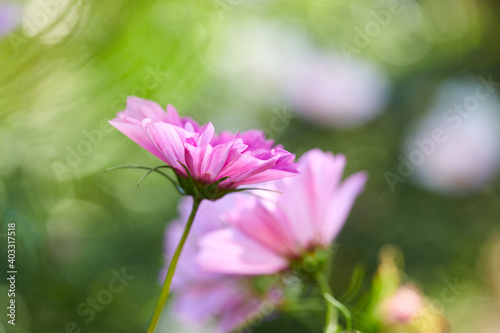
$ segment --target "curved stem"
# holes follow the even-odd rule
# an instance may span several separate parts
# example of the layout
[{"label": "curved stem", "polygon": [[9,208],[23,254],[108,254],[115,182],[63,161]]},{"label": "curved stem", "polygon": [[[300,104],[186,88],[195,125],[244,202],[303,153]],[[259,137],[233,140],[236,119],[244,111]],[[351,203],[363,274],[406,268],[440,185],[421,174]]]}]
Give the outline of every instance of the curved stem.
[{"label": "curved stem", "polygon": [[[327,309],[326,320],[325,324],[324,333],[333,333],[337,332],[338,326],[338,321],[337,310],[335,306],[325,298],[325,302]],[[322,292],[323,296],[327,295],[333,298],[333,294],[325,274],[322,270],[316,274],[316,281]]]},{"label": "curved stem", "polygon": [[169,294],[171,284],[176,268],[177,264],[186,240],[188,236],[196,214],[202,199],[193,198],[193,204],[191,213],[189,217],[182,236],[180,241],[170,263],[163,287],[154,313],[149,326],[147,333],[153,333],[155,329]]}]

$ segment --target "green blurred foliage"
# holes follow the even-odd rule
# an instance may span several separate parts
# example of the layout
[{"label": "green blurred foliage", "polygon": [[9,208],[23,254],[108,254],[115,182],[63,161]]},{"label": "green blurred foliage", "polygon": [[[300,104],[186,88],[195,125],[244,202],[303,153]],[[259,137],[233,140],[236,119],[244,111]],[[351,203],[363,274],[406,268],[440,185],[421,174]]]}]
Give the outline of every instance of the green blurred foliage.
[{"label": "green blurred foliage", "polygon": [[[68,322],[74,321],[85,332],[144,332],[160,291],[157,274],[163,265],[163,233],[167,222],[177,215],[178,194],[163,178],[152,174],[138,189],[135,184],[142,174],[135,170],[104,172],[106,168],[120,164],[159,165],[159,161],[106,123],[124,108],[126,96],[135,95],[175,106],[180,112],[202,122],[213,121],[217,129],[244,130],[253,127],[268,128],[274,112],[249,94],[239,94],[234,91],[252,89],[221,78],[207,60],[208,49],[226,29],[244,19],[269,20],[301,28],[320,48],[340,50],[354,39],[356,27],[362,27],[370,18],[371,11],[385,8],[386,2],[362,0],[350,1],[162,1],[60,0],[26,2],[23,23],[0,41],[0,150],[1,281],[5,281],[6,223],[17,223],[17,325],[8,332],[63,332]],[[427,192],[406,181],[391,192],[383,173],[397,169],[402,140],[413,122],[423,114],[437,85],[444,79],[467,74],[500,77],[498,33],[500,8],[497,2],[465,0],[411,1],[404,16],[399,16],[359,53],[380,64],[394,80],[393,94],[383,114],[371,122],[351,129],[337,130],[317,128],[292,115],[286,129],[270,134],[297,156],[314,147],[347,155],[347,173],[365,169],[371,174],[367,189],[358,201],[338,241],[339,246],[333,265],[332,287],[337,295],[345,293],[355,266],[361,263],[368,273],[361,290],[366,291],[377,264],[377,251],[388,242],[400,247],[405,256],[407,273],[422,285],[427,294],[439,298],[445,281],[457,278],[473,290],[483,281],[477,266],[483,246],[499,228],[499,180],[476,193],[459,197],[448,197]],[[256,332],[316,332],[321,328],[322,310],[306,315],[279,314],[271,321],[252,328]],[[115,271],[125,270],[135,278],[87,323],[76,308],[107,287]],[[0,282],[0,308],[5,309],[6,282]],[[0,322],[7,327],[3,313]]]}]

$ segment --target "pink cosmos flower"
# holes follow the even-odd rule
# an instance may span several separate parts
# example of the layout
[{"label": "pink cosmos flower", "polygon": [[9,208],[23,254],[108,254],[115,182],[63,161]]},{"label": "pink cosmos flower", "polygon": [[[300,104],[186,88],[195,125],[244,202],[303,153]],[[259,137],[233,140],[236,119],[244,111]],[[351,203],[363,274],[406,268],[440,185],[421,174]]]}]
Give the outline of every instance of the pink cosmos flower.
[{"label": "pink cosmos flower", "polygon": [[197,257],[198,264],[207,271],[231,274],[248,274],[253,275],[274,273],[288,268],[291,261],[301,258],[304,254],[317,249],[327,248],[340,231],[356,198],[364,188],[367,176],[363,171],[350,176],[345,181],[341,182],[345,161],[344,156],[327,153],[315,149],[306,153],[299,161],[300,175],[273,182],[272,188],[281,192],[268,194],[268,201],[252,197],[238,198],[234,209],[223,218],[232,226],[224,229],[210,232],[200,240],[201,251]]},{"label": "pink cosmos flower", "polygon": [[[227,226],[221,218],[222,214],[233,207],[236,195],[232,196],[227,196],[215,202],[207,201],[202,202],[199,210],[200,214],[196,216],[192,229],[180,258],[176,273],[173,278],[172,291],[176,294],[173,305],[175,314],[183,323],[199,326],[207,327],[210,323],[215,322],[215,332],[221,333],[230,332],[267,313],[262,313],[261,308],[270,302],[274,306],[279,306],[282,301],[283,294],[280,288],[273,288],[262,292],[258,292],[252,288],[250,279],[246,277],[205,272],[195,263],[195,256],[199,250],[198,241],[204,234]],[[171,223],[166,231],[166,258],[171,258],[184,229],[185,222],[188,218],[192,197],[187,197],[180,205],[180,219]],[[160,274],[161,282],[165,278],[167,267]]]},{"label": "pink cosmos flower", "polygon": [[221,182],[219,187],[225,189],[233,189],[241,185],[252,184],[287,177],[296,173],[296,166],[294,162],[294,155],[286,151],[279,145],[274,146],[274,141],[265,139],[263,132],[256,130],[252,130],[236,134],[224,132],[218,135],[214,133],[214,127],[211,123],[201,126],[195,121],[188,117],[180,117],[173,106],[167,105],[167,113],[155,102],[135,97],[128,97],[126,109],[118,114],[110,123],[124,134],[173,168],[178,176],[184,177],[188,176],[184,166],[188,169],[194,180],[204,184],[211,184],[225,177],[230,177]]}]

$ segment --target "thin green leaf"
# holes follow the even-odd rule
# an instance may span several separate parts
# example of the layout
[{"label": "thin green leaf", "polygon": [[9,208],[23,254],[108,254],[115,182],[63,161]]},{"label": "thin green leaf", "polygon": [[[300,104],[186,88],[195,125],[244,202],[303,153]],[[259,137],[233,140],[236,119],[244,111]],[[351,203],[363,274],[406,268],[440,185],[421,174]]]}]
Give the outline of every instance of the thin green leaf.
[{"label": "thin green leaf", "polygon": [[334,306],[341,312],[342,312],[346,319],[346,327],[348,331],[348,332],[352,332],[352,319],[351,315],[349,311],[343,304],[338,301],[333,297],[327,293],[324,293],[323,296],[328,302]]},{"label": "thin green leaf", "polygon": [[[137,165],[121,165],[113,167],[112,167],[105,170],[105,172],[112,171],[120,169],[142,169],[149,170],[153,168],[144,166]],[[167,165],[162,165],[155,168],[164,168],[173,169],[173,168]]]}]

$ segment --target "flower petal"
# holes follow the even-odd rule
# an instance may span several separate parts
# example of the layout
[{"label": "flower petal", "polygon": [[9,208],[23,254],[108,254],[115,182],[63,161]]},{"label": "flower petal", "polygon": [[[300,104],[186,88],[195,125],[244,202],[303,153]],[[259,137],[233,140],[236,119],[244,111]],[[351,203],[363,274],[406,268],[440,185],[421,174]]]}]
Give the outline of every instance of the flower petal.
[{"label": "flower petal", "polygon": [[343,226],[354,203],[357,197],[364,189],[368,176],[365,172],[359,172],[348,177],[342,184],[338,190],[333,194],[329,208],[324,220],[322,220],[322,230],[321,234],[324,244],[329,244],[337,235]]},{"label": "flower petal", "polygon": [[200,247],[200,251],[196,259],[197,264],[204,270],[217,273],[232,274],[246,274],[251,275],[270,274],[278,272],[288,266],[287,260],[239,231],[232,228],[225,229],[212,232],[201,238],[199,243]]},{"label": "flower petal", "polygon": [[286,257],[294,256],[299,254],[296,250],[294,237],[285,215],[277,204],[273,202],[267,202],[264,204],[263,200],[243,194],[236,196],[236,201],[234,209],[223,217],[240,231],[274,252]]},{"label": "flower petal", "polygon": [[153,121],[159,121],[163,120],[165,116],[165,112],[162,107],[155,102],[137,97],[133,96],[128,96],[127,101],[126,110],[119,114],[119,116],[133,118],[139,120],[141,120],[145,118],[149,118]]},{"label": "flower petal", "polygon": [[158,148],[157,146],[151,139],[144,128],[141,126],[136,125],[129,122],[127,120],[116,118],[116,119],[109,121],[109,123],[140,146],[153,154],[160,159],[168,163],[163,154]]},{"label": "flower petal", "polygon": [[185,172],[178,162],[180,162],[185,165],[186,164],[185,155],[184,143],[187,138],[197,136],[197,134],[188,132],[181,128],[164,122],[158,122],[154,123],[150,123],[146,129],[150,137],[164,156],[164,160],[171,166],[175,168],[184,174]]}]

